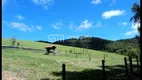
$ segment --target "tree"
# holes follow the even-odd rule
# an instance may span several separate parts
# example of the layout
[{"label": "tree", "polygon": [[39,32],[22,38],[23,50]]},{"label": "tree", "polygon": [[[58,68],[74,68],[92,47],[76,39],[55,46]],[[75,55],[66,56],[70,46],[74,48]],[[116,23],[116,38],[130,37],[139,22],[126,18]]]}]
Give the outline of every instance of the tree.
[{"label": "tree", "polygon": [[[130,20],[130,21],[134,21],[134,23],[140,23],[141,22],[140,19],[140,12],[141,8],[140,10],[140,5],[139,5],[136,3],[134,3],[131,9],[134,14],[133,18],[132,16]],[[139,32],[141,32],[141,26],[139,26],[138,29]],[[141,63],[141,51],[140,53],[140,65]],[[139,43],[141,43],[141,39],[140,41],[141,38],[139,36],[139,41],[140,39]],[[140,66],[140,72],[141,70],[141,64]],[[142,47],[141,44],[140,47]]]},{"label": "tree", "polygon": [[9,40],[11,41],[11,44],[13,47],[16,42],[16,39],[17,38],[13,37]]},{"label": "tree", "polygon": [[[134,24],[139,23],[140,23],[140,12],[141,8],[140,10],[140,5],[139,5],[136,3],[134,3],[131,9],[131,10],[134,14],[135,15],[131,17],[130,20],[130,21],[134,21]],[[138,30],[140,33],[140,28],[142,27],[138,26]]]},{"label": "tree", "polygon": [[84,36],[80,36],[79,39],[79,44],[81,48],[82,46],[82,53],[84,53],[85,44],[84,46],[83,39],[86,37]]},{"label": "tree", "polygon": [[17,42],[17,46],[20,46],[20,44],[21,43]]},{"label": "tree", "polygon": [[76,42],[75,38],[71,38],[73,39],[69,40],[71,47],[72,45],[74,49],[74,53],[75,53],[75,49],[76,43],[74,42]]},{"label": "tree", "polygon": [[[90,43],[91,41],[90,37],[81,36],[79,37],[80,45],[83,49],[83,54],[84,52],[84,48],[88,49],[90,47]],[[89,51],[87,50],[86,50],[87,52]]]}]

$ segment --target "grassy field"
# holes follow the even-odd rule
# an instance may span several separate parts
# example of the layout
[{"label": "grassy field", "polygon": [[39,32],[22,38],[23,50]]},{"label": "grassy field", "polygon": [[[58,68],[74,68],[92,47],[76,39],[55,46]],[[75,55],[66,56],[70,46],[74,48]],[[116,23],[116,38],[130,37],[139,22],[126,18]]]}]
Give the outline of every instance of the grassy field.
[{"label": "grassy field", "polygon": [[[43,79],[45,78],[46,80],[51,79],[56,80],[60,80],[62,76],[61,77],[62,64],[64,63],[66,64],[67,76],[68,80],[84,80],[88,79],[93,80],[100,80],[101,78],[102,73],[101,72],[101,61],[104,57],[104,54],[106,54],[106,61],[107,71],[114,70],[109,68],[113,68],[115,69],[120,68],[120,65],[124,65],[124,56],[111,53],[104,52],[92,50],[88,50],[91,56],[91,60],[89,61],[88,53],[80,54],[77,55],[78,56],[76,59],[76,55],[77,54],[69,53],[70,52],[68,51],[73,49],[73,47],[58,45],[54,45],[57,46],[57,51],[61,52],[57,55],[45,55],[45,52],[31,50],[13,49],[2,49],[2,71],[8,71],[16,74],[17,77],[25,78],[27,80],[36,80]],[[44,47],[50,45],[46,43],[43,43],[27,41],[18,40],[23,46],[31,48],[43,49],[44,51]],[[2,39],[2,45],[10,45],[10,43],[8,39]],[[79,53],[81,53],[82,48],[75,48],[75,51]],[[112,66],[114,67],[109,67]]]}]

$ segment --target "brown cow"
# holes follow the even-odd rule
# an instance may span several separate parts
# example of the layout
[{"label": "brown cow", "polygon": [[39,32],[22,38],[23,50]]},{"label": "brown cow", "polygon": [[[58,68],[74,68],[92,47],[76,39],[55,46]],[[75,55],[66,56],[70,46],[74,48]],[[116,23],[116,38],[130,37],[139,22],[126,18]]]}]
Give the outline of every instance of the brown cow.
[{"label": "brown cow", "polygon": [[51,49],[52,50],[55,50],[56,48],[56,46],[47,46],[49,47],[44,47],[46,48],[46,52],[49,53]]}]

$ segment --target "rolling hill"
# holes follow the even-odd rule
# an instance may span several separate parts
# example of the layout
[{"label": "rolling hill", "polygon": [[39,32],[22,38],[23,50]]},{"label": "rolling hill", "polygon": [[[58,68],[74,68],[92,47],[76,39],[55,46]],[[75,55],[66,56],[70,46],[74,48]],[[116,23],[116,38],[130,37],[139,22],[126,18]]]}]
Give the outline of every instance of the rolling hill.
[{"label": "rolling hill", "polygon": [[91,37],[84,37],[82,38],[75,38],[63,40],[54,42],[54,44],[66,45],[70,46],[74,46],[82,48],[89,48],[89,49],[102,51],[111,52],[115,53],[122,54],[129,56],[139,56],[140,50],[139,46],[140,46],[138,38],[136,37],[128,39],[122,39],[114,41],[110,40],[102,39],[103,38]]},{"label": "rolling hill", "polygon": [[[88,80],[90,77],[90,80],[100,80],[102,79],[102,75],[101,71],[102,67],[101,68],[102,63],[101,63],[104,58],[106,62],[105,63],[107,72],[107,76],[111,76],[115,74],[120,74],[125,72],[124,69],[124,58],[125,56],[112,53],[88,49],[84,49],[86,53],[82,53],[83,48],[67,46],[57,44],[51,44],[57,47],[56,51],[60,52],[59,53],[58,55],[45,55],[45,52],[43,51],[26,50],[20,49],[2,49],[2,71],[6,71],[13,75],[10,76],[14,76],[26,79],[33,80],[37,79],[60,80],[62,75],[61,74],[61,67],[64,62],[66,65],[67,75],[67,79],[70,80],[84,80],[82,79]],[[16,43],[19,42],[21,46],[29,48],[40,49],[45,50],[44,47],[50,45],[52,45],[48,43],[44,43],[31,41],[20,40],[16,40]],[[9,39],[2,39],[2,45],[10,45],[10,43]],[[75,48],[75,53],[71,52],[69,51],[71,50],[73,51]],[[89,56],[90,54],[90,58],[89,60]],[[77,58],[76,56],[77,54]],[[77,75],[77,79],[76,77]]]}]

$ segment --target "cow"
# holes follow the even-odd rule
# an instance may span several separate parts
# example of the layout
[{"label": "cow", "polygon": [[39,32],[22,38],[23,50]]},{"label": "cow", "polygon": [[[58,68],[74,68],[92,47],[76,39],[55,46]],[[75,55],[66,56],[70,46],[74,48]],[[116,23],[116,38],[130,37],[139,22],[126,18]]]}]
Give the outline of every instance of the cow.
[{"label": "cow", "polygon": [[50,53],[50,50],[55,50],[56,48],[56,46],[46,46],[48,47],[44,47],[46,48],[46,52],[49,53]]}]

